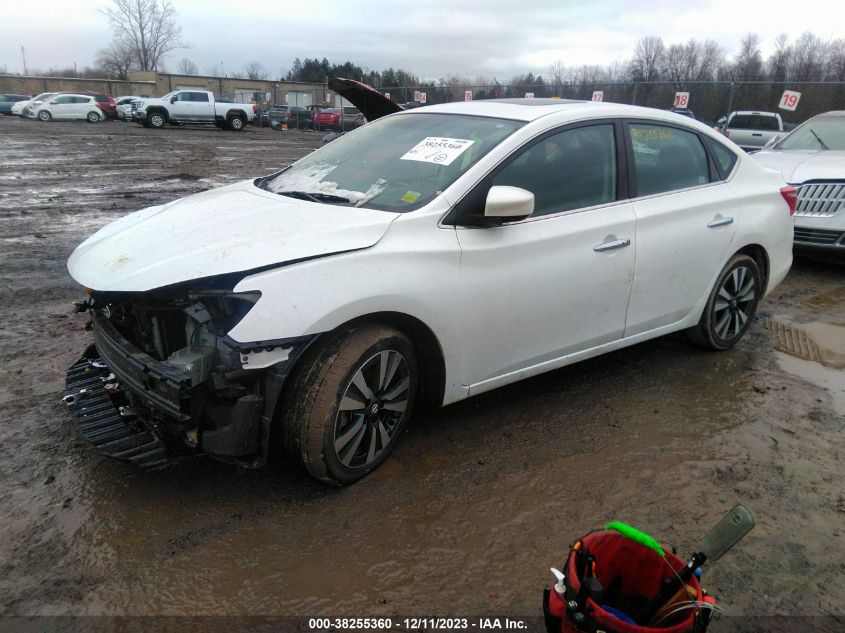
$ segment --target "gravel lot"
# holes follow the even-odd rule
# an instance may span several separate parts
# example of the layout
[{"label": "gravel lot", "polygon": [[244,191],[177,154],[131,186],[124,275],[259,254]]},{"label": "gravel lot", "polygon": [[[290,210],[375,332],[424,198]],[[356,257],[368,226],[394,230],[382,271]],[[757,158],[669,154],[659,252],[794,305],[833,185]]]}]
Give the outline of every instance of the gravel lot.
[{"label": "gravel lot", "polygon": [[126,123],[42,123],[7,117],[0,121],[0,606],[0,615],[301,615],[376,616],[504,614],[538,616],[541,594],[569,542],[614,518],[637,525],[686,554],[725,511],[740,500],[756,511],[758,527],[704,575],[704,585],[730,613],[740,615],[842,615],[845,611],[845,441],[845,355],[845,267],[798,258],[787,280],[763,303],[750,333],[734,351],[712,353],[690,346],[681,335],[667,337],[554,372],[452,406],[419,414],[391,459],[376,474],[345,490],[328,489],[276,468],[254,473],[200,458],[157,472],[145,472],[102,458],[81,439],[58,401],[65,370],[87,346],[84,318],[71,316],[70,303],[82,294],[65,270],[66,257],[90,232],[128,212],[276,169],[320,145],[319,134],[253,128],[241,133],[185,128],[150,130]]}]

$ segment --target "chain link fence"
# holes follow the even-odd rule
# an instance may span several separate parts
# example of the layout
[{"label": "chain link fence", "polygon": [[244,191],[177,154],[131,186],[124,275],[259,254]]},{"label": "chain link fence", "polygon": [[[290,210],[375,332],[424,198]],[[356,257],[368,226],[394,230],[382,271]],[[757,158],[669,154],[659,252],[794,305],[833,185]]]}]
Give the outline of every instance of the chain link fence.
[{"label": "chain link fence", "polygon": [[[787,126],[791,127],[817,114],[833,110],[845,109],[845,82],[684,82],[659,81],[651,82],[509,85],[411,86],[380,88],[380,92],[389,93],[392,100],[398,103],[414,102],[417,92],[425,93],[426,104],[442,103],[465,100],[466,93],[471,92],[473,100],[496,98],[522,98],[531,93],[536,98],[558,97],[564,99],[591,100],[594,92],[601,91],[605,102],[630,104],[669,110],[673,106],[676,92],[689,92],[688,108],[693,111],[697,119],[712,125],[731,111],[744,110],[779,112]],[[802,93],[796,111],[778,109],[784,89]]]}]

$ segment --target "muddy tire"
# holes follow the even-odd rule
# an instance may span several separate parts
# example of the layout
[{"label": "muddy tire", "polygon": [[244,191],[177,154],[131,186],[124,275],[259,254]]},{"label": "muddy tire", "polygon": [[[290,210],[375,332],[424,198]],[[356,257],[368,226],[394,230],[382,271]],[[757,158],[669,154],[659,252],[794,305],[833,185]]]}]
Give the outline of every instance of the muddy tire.
[{"label": "muddy tire", "polygon": [[159,112],[152,112],[147,118],[147,122],[148,126],[153,128],[160,129],[165,126],[166,122],[164,115]]},{"label": "muddy tire", "polygon": [[749,256],[738,254],[730,259],[716,281],[698,325],[688,330],[686,335],[696,344],[716,350],[724,350],[733,347],[742,337],[750,326],[755,314],[759,300],[763,293],[762,274],[757,262]]},{"label": "muddy tire", "polygon": [[38,112],[37,117],[40,121],[44,122],[48,122],[52,120],[52,116],[51,113],[45,110],[42,110]]},{"label": "muddy tire", "polygon": [[245,122],[243,118],[238,116],[233,116],[235,117],[230,118],[228,122],[228,126],[230,130],[237,131],[243,131],[245,126]]},{"label": "muddy tire", "polygon": [[280,412],[275,423],[274,435],[288,457],[301,464],[310,475],[323,482],[338,485],[351,484],[374,470],[386,459],[397,443],[414,408],[419,378],[417,356],[411,341],[402,333],[391,327],[373,324],[346,328],[317,343],[303,358],[286,386]]}]

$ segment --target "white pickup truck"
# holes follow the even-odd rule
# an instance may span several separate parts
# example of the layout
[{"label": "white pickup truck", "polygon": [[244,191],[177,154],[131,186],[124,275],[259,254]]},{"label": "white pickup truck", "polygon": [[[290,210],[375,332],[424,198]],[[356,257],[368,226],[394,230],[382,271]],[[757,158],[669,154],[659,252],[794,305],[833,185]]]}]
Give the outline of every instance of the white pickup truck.
[{"label": "white pickup truck", "polygon": [[160,98],[143,98],[133,102],[131,116],[132,120],[147,127],[160,128],[169,123],[182,124],[213,124],[219,128],[240,131],[255,117],[254,107],[250,104],[223,103],[215,100],[213,93],[199,90],[178,90],[167,94]]},{"label": "white pickup truck", "polygon": [[721,133],[730,139],[744,150],[749,151],[760,150],[774,137],[783,132],[783,123],[779,114],[770,112],[750,111],[735,111],[728,115],[725,125],[720,128]]}]

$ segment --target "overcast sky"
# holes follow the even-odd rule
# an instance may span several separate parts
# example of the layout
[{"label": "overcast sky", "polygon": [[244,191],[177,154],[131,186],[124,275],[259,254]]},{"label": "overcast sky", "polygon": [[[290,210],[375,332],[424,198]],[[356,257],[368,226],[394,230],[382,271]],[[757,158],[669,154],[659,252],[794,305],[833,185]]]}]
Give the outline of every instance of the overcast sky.
[{"label": "overcast sky", "polygon": [[[549,64],[558,59],[567,65],[604,64],[628,58],[639,37],[659,34],[667,44],[705,38],[715,38],[730,55],[736,52],[742,35],[752,30],[761,36],[764,57],[772,50],[775,37],[785,31],[792,40],[808,29],[823,38],[845,37],[845,2],[838,0],[767,1],[705,0],[680,2],[664,0],[619,1],[615,0],[435,0],[367,0],[320,0],[280,2],[173,0],[188,48],[170,53],[164,64],[173,71],[184,56],[195,62],[203,75],[217,68],[228,74],[239,71],[252,60],[261,61],[273,77],[288,69],[295,57],[327,57],[333,64],[349,60],[367,69],[402,68],[428,80],[455,73],[472,78],[481,75],[503,79],[530,71],[546,75]],[[0,15],[0,71],[23,72],[21,45],[25,48],[28,69],[92,65],[97,50],[107,45],[111,36],[106,19],[99,10],[108,0],[40,0],[36,3],[6,1]]]}]

